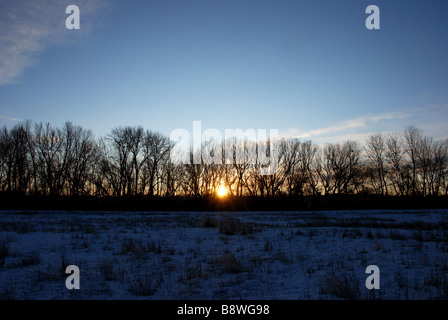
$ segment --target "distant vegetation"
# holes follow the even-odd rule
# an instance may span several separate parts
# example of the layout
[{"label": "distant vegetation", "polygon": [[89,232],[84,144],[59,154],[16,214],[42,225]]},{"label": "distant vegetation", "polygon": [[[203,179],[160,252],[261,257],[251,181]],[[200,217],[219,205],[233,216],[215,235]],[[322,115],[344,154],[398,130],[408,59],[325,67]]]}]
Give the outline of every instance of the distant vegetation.
[{"label": "distant vegetation", "polygon": [[[219,188],[225,186],[228,192],[224,199],[237,199],[272,198],[297,198],[309,197],[305,205],[316,199],[329,196],[348,195],[378,196],[383,197],[410,196],[414,198],[446,196],[448,191],[448,139],[436,140],[423,134],[422,130],[411,126],[402,132],[390,135],[380,133],[372,134],[363,145],[353,141],[318,146],[310,141],[301,141],[297,139],[283,139],[278,143],[277,172],[272,175],[260,175],[260,164],[234,154],[232,164],[194,164],[192,154],[190,164],[174,164],[169,157],[174,143],[161,134],[138,127],[116,127],[106,137],[96,138],[91,131],[67,122],[61,129],[42,123],[34,124],[28,121],[9,128],[3,127],[0,132],[0,191],[4,200],[12,196],[49,197],[84,197],[97,199],[157,198],[158,204],[163,203],[163,199],[198,198],[203,202],[215,197]],[[242,152],[247,151],[249,142],[240,142]]]}]

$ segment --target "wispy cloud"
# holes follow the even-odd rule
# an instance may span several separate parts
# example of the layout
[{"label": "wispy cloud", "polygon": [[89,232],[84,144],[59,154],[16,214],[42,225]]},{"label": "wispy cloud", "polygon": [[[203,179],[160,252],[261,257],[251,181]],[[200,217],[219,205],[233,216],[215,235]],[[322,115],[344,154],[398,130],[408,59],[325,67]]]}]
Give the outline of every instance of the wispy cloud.
[{"label": "wispy cloud", "polygon": [[357,129],[367,129],[371,127],[376,124],[378,124],[387,120],[392,120],[408,118],[410,115],[406,113],[397,112],[395,113],[390,113],[379,115],[365,116],[347,120],[342,122],[336,123],[332,125],[311,130],[307,131],[301,131],[294,128],[283,134],[286,137],[291,137],[303,139],[307,139],[323,137],[332,137],[349,132],[353,132]]},{"label": "wispy cloud", "polygon": [[448,128],[446,124],[448,120],[448,104],[442,104],[425,107],[411,109],[404,111],[391,112],[385,114],[364,116],[336,123],[328,126],[305,131],[293,128],[281,134],[282,137],[289,138],[298,138],[304,140],[309,140],[321,144],[351,140],[363,142],[373,133],[380,132],[387,134],[404,130],[407,126],[414,125],[422,129],[428,135],[438,139],[448,137]]},{"label": "wispy cloud", "polygon": [[[11,83],[15,82],[26,69],[34,64],[38,61],[38,56],[42,52],[49,46],[66,41],[68,35],[65,26],[65,21],[68,16],[65,12],[65,8],[74,1],[68,0],[57,1],[51,0],[22,0],[6,1],[0,0],[0,85]],[[81,16],[81,28],[76,36],[88,34],[91,29],[93,18],[100,10],[108,6],[108,0],[77,0],[76,5],[80,8]]]},{"label": "wispy cloud", "polygon": [[22,119],[16,118],[3,115],[0,114],[0,120],[2,120],[8,122],[19,122],[24,120]]}]

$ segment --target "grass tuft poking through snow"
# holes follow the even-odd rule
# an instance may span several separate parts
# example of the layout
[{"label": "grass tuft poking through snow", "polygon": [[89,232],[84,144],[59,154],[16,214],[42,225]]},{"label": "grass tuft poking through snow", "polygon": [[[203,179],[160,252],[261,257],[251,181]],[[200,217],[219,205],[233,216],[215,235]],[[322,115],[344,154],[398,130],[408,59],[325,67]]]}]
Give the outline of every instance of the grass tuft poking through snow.
[{"label": "grass tuft poking through snow", "polygon": [[[0,299],[247,299],[378,299],[393,300],[448,299],[448,210],[355,210],[351,211],[291,212],[104,212],[33,211],[32,215],[21,211],[0,211]],[[65,272],[68,265],[76,265],[80,271],[80,290],[69,290],[64,286],[68,276]],[[380,270],[380,290],[367,290],[365,283],[368,276],[365,268],[375,264]]]}]

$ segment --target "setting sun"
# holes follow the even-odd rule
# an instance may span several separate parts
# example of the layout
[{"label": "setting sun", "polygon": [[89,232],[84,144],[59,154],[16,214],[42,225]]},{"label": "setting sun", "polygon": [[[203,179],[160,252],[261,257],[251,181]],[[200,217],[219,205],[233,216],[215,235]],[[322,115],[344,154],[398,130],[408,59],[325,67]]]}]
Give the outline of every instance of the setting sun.
[{"label": "setting sun", "polygon": [[217,190],[217,192],[218,196],[222,197],[226,195],[227,194],[227,190],[225,186],[222,184],[221,183]]}]

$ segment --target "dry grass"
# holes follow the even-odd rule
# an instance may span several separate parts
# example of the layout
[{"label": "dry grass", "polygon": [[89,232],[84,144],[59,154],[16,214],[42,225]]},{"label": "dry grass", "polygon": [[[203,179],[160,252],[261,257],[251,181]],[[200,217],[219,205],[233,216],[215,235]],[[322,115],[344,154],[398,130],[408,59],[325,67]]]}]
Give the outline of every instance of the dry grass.
[{"label": "dry grass", "polygon": [[238,273],[242,271],[242,265],[236,258],[233,253],[227,250],[225,251],[219,255],[213,258],[209,261],[209,264],[216,269],[220,273]]},{"label": "dry grass", "polygon": [[320,294],[329,294],[341,299],[356,300],[361,299],[361,289],[359,283],[359,279],[357,279],[352,271],[332,271],[322,278],[320,285]]}]

